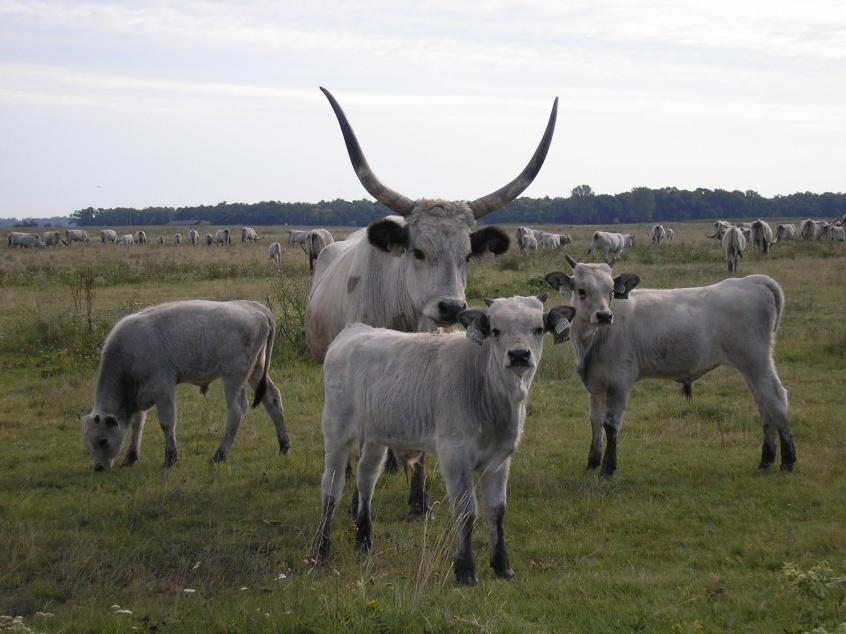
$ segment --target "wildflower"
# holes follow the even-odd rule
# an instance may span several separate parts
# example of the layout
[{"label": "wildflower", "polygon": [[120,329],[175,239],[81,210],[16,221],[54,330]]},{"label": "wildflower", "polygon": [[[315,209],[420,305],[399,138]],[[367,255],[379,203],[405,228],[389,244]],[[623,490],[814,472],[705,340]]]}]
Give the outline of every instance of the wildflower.
[{"label": "wildflower", "polygon": [[186,588],[182,591],[185,593],[187,593],[192,594],[196,592],[196,590],[192,588]]}]

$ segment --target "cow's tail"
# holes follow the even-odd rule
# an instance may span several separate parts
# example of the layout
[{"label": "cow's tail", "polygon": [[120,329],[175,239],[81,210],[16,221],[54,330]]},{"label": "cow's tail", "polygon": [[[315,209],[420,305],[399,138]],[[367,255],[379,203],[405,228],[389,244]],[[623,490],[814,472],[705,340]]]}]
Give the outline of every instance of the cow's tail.
[{"label": "cow's tail", "polygon": [[264,364],[261,378],[256,387],[252,407],[256,408],[263,398],[267,388],[268,376],[275,336],[275,324],[272,316],[268,316],[269,332],[266,340]]},{"label": "cow's tail", "polygon": [[764,275],[757,275],[755,277],[757,282],[764,286],[772,293],[775,311],[775,320],[772,329],[772,334],[775,335],[779,328],[783,317],[784,301],[784,295],[782,290],[778,283],[773,279]]}]

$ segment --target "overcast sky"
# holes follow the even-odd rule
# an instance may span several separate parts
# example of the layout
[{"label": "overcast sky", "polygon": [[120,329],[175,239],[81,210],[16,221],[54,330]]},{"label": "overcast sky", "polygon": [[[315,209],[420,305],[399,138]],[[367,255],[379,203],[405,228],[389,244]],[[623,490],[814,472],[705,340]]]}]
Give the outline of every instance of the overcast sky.
[{"label": "overcast sky", "polygon": [[334,115],[317,86],[327,86],[344,107],[372,167],[385,183],[410,197],[476,198],[501,186],[522,169],[540,139],[554,96],[560,97],[558,125],[545,166],[525,196],[563,195],[584,182],[600,193],[615,193],[643,185],[654,187],[754,189],[765,195],[846,190],[846,1],[712,0],[643,2],[582,0],[405,3],[386,0],[343,2],[80,2],[0,0],[0,216],[48,216],[86,207],[211,204],[223,201],[308,201],[367,197],[352,171]]}]

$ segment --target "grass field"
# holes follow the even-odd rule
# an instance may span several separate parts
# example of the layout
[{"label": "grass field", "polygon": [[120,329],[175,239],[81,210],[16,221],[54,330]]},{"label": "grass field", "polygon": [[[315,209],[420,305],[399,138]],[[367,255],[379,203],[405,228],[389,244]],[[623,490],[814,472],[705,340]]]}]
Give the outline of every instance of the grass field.
[{"label": "grass field", "polygon": [[[793,474],[757,472],[762,428],[751,396],[738,374],[721,368],[697,381],[689,404],[673,382],[643,381],[632,395],[622,434],[617,475],[607,480],[585,470],[589,442],[588,397],[577,378],[570,343],[554,347],[549,336],[531,395],[525,435],[513,461],[505,525],[517,581],[499,582],[487,566],[488,532],[481,523],[473,535],[481,585],[457,588],[450,568],[454,542],[437,461],[426,461],[436,516],[426,523],[407,520],[405,476],[383,476],[374,498],[374,552],[366,558],[356,552],[347,519],[337,516],[331,566],[313,570],[306,557],[319,519],[319,484],[322,467],[322,369],[302,352],[300,313],[309,282],[307,259],[299,248],[287,249],[282,228],[269,228],[262,243],[222,248],[154,243],[171,227],[147,230],[151,245],[129,249],[95,243],[42,251],[0,249],[0,448],[0,625],[0,629],[23,627],[42,632],[617,632],[794,632],[821,626],[832,632],[845,618],[843,577],[846,572],[846,424],[843,409],[846,380],[846,249],[815,243],[779,244],[768,258],[747,253],[740,274],[766,273],[782,284],[787,300],[775,358],[787,390],[799,461]],[[282,391],[293,450],[281,458],[271,422],[260,408],[247,414],[226,465],[208,463],[222,435],[225,412],[221,385],[212,384],[207,400],[189,386],[178,387],[179,464],[163,471],[163,440],[154,411],[149,416],[140,461],[132,467],[95,474],[80,441],[78,416],[91,408],[99,348],[110,328],[122,316],[154,303],[186,298],[253,299],[269,304],[281,321],[271,376]],[[647,244],[647,227],[638,225],[639,243],[616,268],[640,274],[643,287],[697,286],[727,277],[722,254],[702,224],[676,225],[676,241],[656,249]],[[513,250],[495,261],[472,264],[467,299],[540,293],[545,272],[566,269],[561,251],[522,258]],[[566,227],[576,241],[567,251],[583,259],[592,227]],[[267,244],[277,238],[286,248],[281,266],[266,259]]]}]

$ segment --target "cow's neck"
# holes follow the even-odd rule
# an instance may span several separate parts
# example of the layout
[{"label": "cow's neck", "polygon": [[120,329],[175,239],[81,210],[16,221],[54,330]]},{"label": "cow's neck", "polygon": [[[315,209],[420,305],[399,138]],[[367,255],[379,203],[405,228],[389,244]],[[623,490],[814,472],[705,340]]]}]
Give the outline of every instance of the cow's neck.
[{"label": "cow's neck", "polygon": [[100,372],[96,392],[96,407],[99,412],[116,416],[120,420],[125,420],[137,411],[135,387],[133,383],[124,380],[124,375],[119,372],[110,372],[104,367]]},{"label": "cow's neck", "polygon": [[607,325],[604,329],[578,318],[571,325],[571,337],[576,358],[578,372],[583,384],[587,385],[591,363],[599,352],[606,337]]},{"label": "cow's neck", "polygon": [[[492,352],[492,347],[486,340],[482,347],[482,354],[486,357],[484,365],[486,376],[484,395],[485,402],[492,414],[491,418],[498,426],[510,428],[519,434],[525,418],[525,408],[528,395],[536,370],[531,370],[520,376],[503,367]],[[508,412],[507,416],[503,417],[503,412]]]}]

